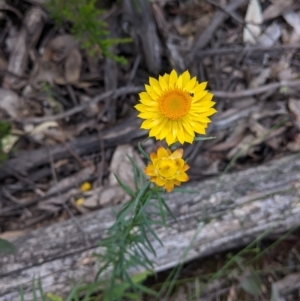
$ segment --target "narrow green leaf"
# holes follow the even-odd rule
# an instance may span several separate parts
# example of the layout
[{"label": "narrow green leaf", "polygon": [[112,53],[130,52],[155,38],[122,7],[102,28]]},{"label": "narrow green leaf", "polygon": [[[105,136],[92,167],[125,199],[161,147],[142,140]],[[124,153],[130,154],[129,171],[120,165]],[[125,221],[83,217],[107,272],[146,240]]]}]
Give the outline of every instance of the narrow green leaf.
[{"label": "narrow green leaf", "polygon": [[176,223],[177,221],[177,220],[173,213],[169,207],[166,203],[164,199],[164,197],[163,199],[158,191],[157,194],[158,199],[162,204],[165,208],[169,214],[175,221]]},{"label": "narrow green leaf", "polygon": [[141,188],[136,197],[134,203],[134,211],[138,216],[138,214],[139,213],[135,212],[138,204],[140,201],[140,200],[144,194],[146,190],[147,190],[150,185],[150,182],[146,182]]},{"label": "narrow green leaf", "polygon": [[19,293],[20,295],[21,301],[25,301],[24,296],[23,287],[21,284]]},{"label": "narrow green leaf", "polygon": [[138,144],[138,148],[141,154],[143,154],[143,155],[149,162],[151,160],[149,155],[146,153],[142,147],[140,141]]},{"label": "narrow green leaf", "polygon": [[[41,281],[40,277],[38,280],[38,286],[41,298],[42,298],[42,301],[47,301],[47,299],[44,293]],[[59,300],[58,300],[56,301],[61,301]]]},{"label": "narrow green leaf", "polygon": [[37,294],[36,293],[35,280],[33,277],[32,283],[32,287],[33,299],[34,301],[38,301]]},{"label": "narrow green leaf", "polygon": [[146,226],[149,231],[153,236],[160,244],[162,247],[163,245],[163,243],[162,242],[155,232],[149,224],[148,220],[147,219],[146,217],[144,220]]},{"label": "narrow green leaf", "polygon": [[74,297],[75,296],[77,295],[77,291],[80,285],[80,283],[79,283],[75,285],[69,294],[66,300],[67,301],[72,301]]},{"label": "narrow green leaf", "polygon": [[210,136],[212,137],[198,137],[200,136],[196,137],[195,136],[194,141],[198,141],[211,140],[217,138],[215,137]]},{"label": "narrow green leaf", "polygon": [[130,196],[135,197],[135,194],[130,187],[125,184],[120,180],[116,174],[114,174],[117,180],[118,184],[122,187],[124,191],[128,193]]},{"label": "narrow green leaf", "polygon": [[245,272],[240,281],[240,284],[244,291],[254,296],[255,297],[259,296],[261,292],[261,281],[259,277],[256,272],[252,269],[249,271]]},{"label": "narrow green leaf", "polygon": [[154,274],[149,271],[145,271],[141,272],[132,276],[132,279],[133,283],[140,283],[144,281],[150,276],[152,276],[150,275]]},{"label": "narrow green leaf", "polygon": [[0,238],[0,253],[6,253],[10,254],[14,252],[15,250],[15,248],[13,244],[6,240]]},{"label": "narrow green leaf", "polygon": [[141,284],[136,284],[137,288],[138,288],[145,293],[149,294],[150,295],[156,296],[159,294],[153,290],[152,290],[145,286]]},{"label": "narrow green leaf", "polygon": [[59,296],[52,293],[48,293],[46,294],[48,299],[51,301],[63,301],[63,299]]}]

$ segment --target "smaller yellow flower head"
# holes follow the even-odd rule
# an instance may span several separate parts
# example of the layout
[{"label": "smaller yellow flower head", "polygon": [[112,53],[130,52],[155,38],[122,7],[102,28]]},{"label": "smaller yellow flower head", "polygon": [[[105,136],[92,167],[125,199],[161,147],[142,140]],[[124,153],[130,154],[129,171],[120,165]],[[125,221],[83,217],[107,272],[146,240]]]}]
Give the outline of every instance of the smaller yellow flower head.
[{"label": "smaller yellow flower head", "polygon": [[92,186],[90,182],[84,182],[80,185],[80,189],[83,193],[84,192],[88,191],[92,189]]},{"label": "smaller yellow flower head", "polygon": [[186,182],[189,180],[188,175],[184,172],[189,169],[189,165],[187,165],[182,157],[183,153],[183,149],[176,149],[173,153],[168,149],[162,147],[158,147],[157,153],[151,153],[150,155],[151,161],[144,171],[146,175],[150,176],[150,181],[154,183],[158,186],[162,187],[164,186],[167,192],[171,192],[174,188],[174,185],[180,186],[182,182]]}]

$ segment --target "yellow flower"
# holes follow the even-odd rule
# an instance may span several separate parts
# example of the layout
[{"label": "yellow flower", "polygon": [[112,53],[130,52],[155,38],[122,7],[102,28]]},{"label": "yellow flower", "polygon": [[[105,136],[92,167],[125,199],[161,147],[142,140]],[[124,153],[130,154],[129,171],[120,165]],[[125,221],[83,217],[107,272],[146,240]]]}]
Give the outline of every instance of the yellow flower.
[{"label": "yellow flower", "polygon": [[88,191],[92,189],[92,186],[90,182],[84,182],[80,185],[80,189],[83,193],[84,192]]},{"label": "yellow flower", "polygon": [[160,76],[158,80],[154,78],[150,77],[149,81],[150,85],[145,85],[146,92],[139,93],[140,103],[134,107],[140,112],[138,117],[145,120],[141,125],[142,129],[150,130],[149,136],[154,137],[158,140],[166,139],[168,145],[178,141],[182,144],[186,142],[192,143],[195,137],[195,133],[202,134],[206,134],[207,123],[212,122],[208,117],[214,114],[216,111],[213,107],[216,102],[212,102],[213,94],[205,90],[207,82],[203,82],[199,84],[195,77],[191,78],[190,74],[187,70],[182,74],[178,76],[174,69],[171,73]]},{"label": "yellow flower", "polygon": [[183,153],[183,149],[178,149],[171,153],[171,151],[162,147],[158,147],[157,153],[151,153],[150,155],[151,161],[144,171],[146,175],[150,176],[150,181],[155,183],[159,186],[164,186],[167,192],[171,192],[174,188],[174,185],[180,186],[181,182],[185,182],[189,180],[188,175],[184,172],[189,169],[189,167],[182,158]]}]

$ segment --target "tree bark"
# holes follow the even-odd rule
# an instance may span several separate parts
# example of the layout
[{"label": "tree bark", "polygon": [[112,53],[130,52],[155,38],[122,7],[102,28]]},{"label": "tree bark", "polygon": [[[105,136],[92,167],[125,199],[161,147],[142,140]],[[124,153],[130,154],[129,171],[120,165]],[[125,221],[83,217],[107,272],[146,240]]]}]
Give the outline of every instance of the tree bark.
[{"label": "tree bark", "polygon": [[[202,257],[237,247],[244,246],[257,238],[266,237],[270,235],[283,233],[299,225],[300,217],[300,154],[272,161],[271,163],[244,171],[227,174],[220,178],[215,178],[200,182],[188,184],[184,187],[198,192],[193,194],[174,193],[165,197],[178,222],[170,221],[170,228],[157,228],[156,232],[164,244],[163,248],[157,242],[153,242],[157,255],[155,259],[155,270],[160,271],[174,266],[180,262]],[[108,227],[113,224],[114,220],[110,209],[105,209],[81,216],[77,219],[83,232],[79,231],[72,220],[66,221],[33,231],[10,240],[17,248],[16,254],[0,256],[0,301],[6,301],[19,300],[18,294],[20,284],[25,292],[25,300],[31,300],[31,280],[40,277],[45,291],[60,295],[68,292],[72,284],[80,280],[84,283],[94,279],[98,264],[92,253],[101,251],[95,244],[104,237]],[[191,249],[182,257],[189,245]]]}]

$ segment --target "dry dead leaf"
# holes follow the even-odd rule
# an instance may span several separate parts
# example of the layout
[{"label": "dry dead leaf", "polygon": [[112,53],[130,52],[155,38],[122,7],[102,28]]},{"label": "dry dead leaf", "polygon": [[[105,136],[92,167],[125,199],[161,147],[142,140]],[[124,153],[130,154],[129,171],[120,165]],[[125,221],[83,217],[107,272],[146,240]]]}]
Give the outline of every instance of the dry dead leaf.
[{"label": "dry dead leaf", "polygon": [[[91,178],[94,173],[95,169],[94,166],[89,166],[82,169],[78,172],[68,177],[66,177],[58,182],[59,183],[54,183],[47,192],[47,195],[49,195],[59,191],[65,191],[70,188],[73,187],[77,187],[83,182]],[[76,189],[76,191],[80,191],[80,189]]]},{"label": "dry dead leaf", "polygon": [[94,209],[99,208],[108,204],[113,205],[117,204],[121,202],[127,201],[129,198],[124,191],[119,185],[116,185],[112,187],[99,187],[89,192],[85,193],[83,197],[79,199],[82,199],[82,204],[79,206],[88,209]]},{"label": "dry dead leaf", "polygon": [[52,86],[57,80],[57,78],[62,78],[62,73],[58,67],[57,63],[50,61],[45,62],[38,58],[36,58],[35,61],[34,66],[30,75],[30,82],[31,84],[36,90],[40,90],[45,82],[50,83]]},{"label": "dry dead leaf", "polygon": [[75,83],[79,81],[81,71],[82,61],[82,57],[80,52],[77,48],[73,48],[68,54],[68,55],[65,62],[65,77],[68,83]]},{"label": "dry dead leaf", "polygon": [[57,122],[53,121],[48,121],[50,122],[45,122],[34,127],[29,133],[29,134],[34,140],[38,141],[42,141],[45,137],[47,133],[53,133],[53,128],[56,132],[59,130],[59,126]]},{"label": "dry dead leaf", "polygon": [[298,100],[291,98],[288,102],[288,107],[293,118],[294,123],[296,127],[300,130],[300,100]]},{"label": "dry dead leaf", "polygon": [[245,156],[255,140],[255,139],[254,135],[250,134],[248,134],[243,138],[241,142],[237,145],[227,154],[226,158],[230,160],[236,155],[239,154],[240,158],[241,157]]},{"label": "dry dead leaf", "polygon": [[16,142],[18,141],[19,137],[20,136],[10,134],[8,135],[7,135],[3,138],[2,139],[2,149],[4,153],[8,154]]},{"label": "dry dead leaf", "polygon": [[244,28],[243,37],[244,44],[245,43],[247,43],[256,44],[257,38],[260,36],[261,32],[261,25],[263,21],[262,11],[261,6],[259,0],[250,0],[247,10],[245,18],[245,22],[246,24]]},{"label": "dry dead leaf", "polygon": [[284,130],[284,128],[282,128],[275,130],[270,133],[268,133],[269,130],[262,125],[260,123],[253,119],[252,118],[249,124],[249,128],[255,135],[257,139],[256,144],[264,142],[270,147],[275,150],[278,149],[280,144],[282,140],[282,137],[276,137],[279,136]]},{"label": "dry dead leaf", "polygon": [[237,289],[235,285],[232,285],[229,292],[227,299],[227,301],[236,301],[237,299],[236,300],[237,296]]},{"label": "dry dead leaf", "polygon": [[6,60],[5,56],[1,50],[0,48],[0,69],[5,70],[7,69],[8,65],[7,60]]},{"label": "dry dead leaf", "polygon": [[264,84],[269,77],[271,73],[271,68],[265,68],[261,70],[260,74],[254,77],[253,78],[250,82],[249,85],[250,88],[256,88]]},{"label": "dry dead leaf", "polygon": [[231,134],[225,141],[215,145],[209,150],[213,151],[217,151],[218,152],[223,151],[227,151],[234,147],[239,143],[240,143],[244,136],[244,132],[246,128],[246,124],[244,123],[243,123],[236,127],[235,127],[234,131]]},{"label": "dry dead leaf", "polygon": [[283,16],[286,21],[293,29],[292,33],[291,33],[286,42],[289,44],[294,44],[299,42],[300,40],[300,17],[299,13],[293,12],[292,11],[284,14],[283,15]]},{"label": "dry dead leaf", "polygon": [[273,23],[266,28],[266,29],[261,35],[258,40],[260,45],[267,47],[273,46],[279,39],[281,37],[282,31],[280,25],[277,23],[279,22],[273,22]]},{"label": "dry dead leaf", "polygon": [[290,56],[289,54],[285,56],[282,56],[278,62],[273,64],[271,68],[272,70],[272,75],[273,77],[277,77],[280,81],[291,80],[297,79],[299,76],[299,74],[294,70],[290,67]]},{"label": "dry dead leaf", "polygon": [[289,142],[287,145],[287,149],[292,152],[296,152],[300,151],[300,133],[298,133],[295,138],[294,141]]},{"label": "dry dead leaf", "polygon": [[289,274],[282,279],[274,283],[280,294],[287,294],[291,292],[300,288],[300,273],[292,273],[290,274]]},{"label": "dry dead leaf", "polygon": [[293,0],[275,0],[277,1],[273,1],[273,3],[266,8],[263,13],[263,18],[264,20],[273,19],[279,16],[283,13],[289,8],[290,8],[293,3]]},{"label": "dry dead leaf", "polygon": [[20,120],[22,117],[22,113],[21,115],[22,109],[22,103],[21,99],[16,93],[9,89],[1,88],[0,89],[0,109],[4,110],[10,117],[16,120]]},{"label": "dry dead leaf", "polygon": [[53,61],[61,61],[67,54],[77,43],[71,35],[65,34],[66,35],[61,35],[57,36],[48,42],[45,47],[41,49],[42,59],[42,60],[46,62]]},{"label": "dry dead leaf", "polygon": [[141,169],[145,169],[145,164],[141,159],[139,155],[132,146],[127,144],[128,145],[121,145],[117,147],[115,151],[111,162],[110,169],[110,173],[109,180],[110,186],[119,185],[114,175],[117,175],[119,179],[131,188],[134,189],[135,185],[134,184],[134,180],[133,169],[128,157],[131,157],[134,161]]}]

